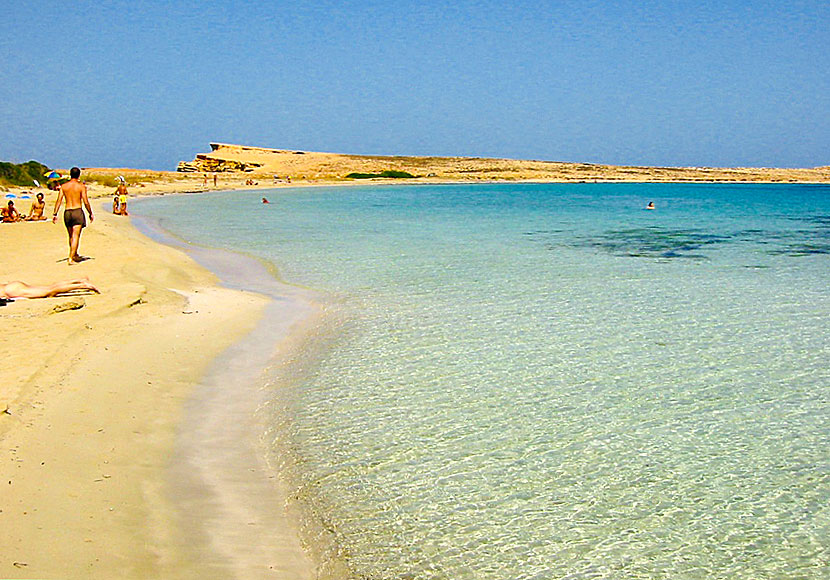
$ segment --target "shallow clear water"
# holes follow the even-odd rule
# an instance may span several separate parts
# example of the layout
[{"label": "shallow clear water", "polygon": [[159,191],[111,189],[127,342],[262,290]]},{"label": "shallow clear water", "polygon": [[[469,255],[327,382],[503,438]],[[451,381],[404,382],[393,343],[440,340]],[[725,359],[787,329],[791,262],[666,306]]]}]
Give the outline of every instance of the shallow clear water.
[{"label": "shallow clear water", "polygon": [[[830,578],[830,187],[809,185],[501,184],[481,185],[309,189],[266,192],[272,204],[259,205],[260,192],[143,200],[136,211],[161,218],[163,226],[192,241],[246,251],[274,262],[285,280],[327,291],[338,312],[338,331],[312,364],[305,360],[277,404],[275,446],[295,453],[285,467],[300,484],[299,493],[335,538],[355,575],[367,578]],[[656,211],[642,209],[653,199]]]}]

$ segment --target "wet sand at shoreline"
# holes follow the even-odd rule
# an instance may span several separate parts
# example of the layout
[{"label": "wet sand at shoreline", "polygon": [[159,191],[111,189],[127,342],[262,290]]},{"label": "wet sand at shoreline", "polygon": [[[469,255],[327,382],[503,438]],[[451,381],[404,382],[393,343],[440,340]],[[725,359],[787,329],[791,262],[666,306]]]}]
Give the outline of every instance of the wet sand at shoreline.
[{"label": "wet sand at shoreline", "polygon": [[[203,577],[206,567],[199,553],[221,554],[234,549],[230,539],[212,538],[207,549],[194,542],[193,523],[182,518],[184,493],[175,486],[171,470],[182,431],[188,430],[187,405],[199,395],[200,385],[227,348],[245,338],[263,317],[272,301],[258,292],[228,289],[217,285],[217,277],[180,250],[153,241],[137,231],[128,219],[106,213],[106,203],[92,201],[96,219],[81,235],[81,254],[92,258],[70,268],[63,260],[67,247],[65,227],[48,222],[0,224],[6,255],[0,266],[0,281],[22,280],[32,284],[88,276],[102,292],[13,302],[0,308],[4,336],[0,387],[0,431],[3,449],[0,519],[5,534],[0,551],[0,577],[19,578]],[[310,578],[310,564],[301,550],[298,559],[279,553],[276,569],[221,557],[213,568],[225,577],[247,569],[241,577]],[[230,531],[235,521],[227,518],[210,525]],[[284,529],[282,541],[297,535]],[[257,506],[259,498],[248,497],[250,505]],[[261,486],[251,492],[263,494]]]}]

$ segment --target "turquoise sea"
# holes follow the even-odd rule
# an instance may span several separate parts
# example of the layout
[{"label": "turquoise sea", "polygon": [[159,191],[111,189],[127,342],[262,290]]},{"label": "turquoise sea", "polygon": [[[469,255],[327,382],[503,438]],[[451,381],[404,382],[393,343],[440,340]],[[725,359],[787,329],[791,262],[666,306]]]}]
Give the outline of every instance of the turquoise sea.
[{"label": "turquoise sea", "polygon": [[830,185],[585,184],[484,184],[313,188],[164,197],[138,201],[134,209],[189,242],[250,253],[274,264],[285,282],[319,290],[329,313],[293,365],[270,370],[269,440],[273,460],[315,523],[308,531],[335,540],[329,556],[345,560],[356,579],[731,579],[830,578]]}]

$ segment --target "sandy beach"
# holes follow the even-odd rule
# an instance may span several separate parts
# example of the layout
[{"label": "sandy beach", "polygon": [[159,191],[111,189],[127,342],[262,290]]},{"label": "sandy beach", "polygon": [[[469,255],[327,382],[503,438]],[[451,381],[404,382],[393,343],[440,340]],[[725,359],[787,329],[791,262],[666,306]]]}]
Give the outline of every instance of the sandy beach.
[{"label": "sandy beach", "polygon": [[[0,308],[3,332],[0,378],[0,431],[3,453],[0,511],[4,540],[0,546],[0,578],[194,578],[206,572],[203,554],[221,554],[209,568],[220,577],[231,577],[238,562],[221,561],[223,551],[232,552],[234,539],[205,536],[170,498],[200,495],[199,487],[173,489],[171,466],[185,414],[185,406],[217,357],[252,331],[265,312],[270,299],[256,292],[233,290],[217,286],[217,277],[180,250],[153,241],[133,228],[128,218],[111,215],[99,199],[92,202],[97,219],[82,233],[81,254],[91,258],[70,268],[66,262],[67,244],[65,227],[47,222],[0,224],[0,237],[7,252],[0,266],[0,280],[41,284],[87,276],[102,292],[16,301]],[[300,556],[281,555],[277,567],[243,575],[294,578],[308,577],[310,564]],[[49,215],[55,195],[46,196]],[[289,530],[281,531],[299,547]]]},{"label": "sandy beach", "polygon": [[[256,374],[275,354],[256,347],[292,341],[296,324],[313,313],[306,300],[249,263],[238,280],[257,280],[257,284],[221,286],[215,272],[232,273],[239,259],[214,252],[193,253],[147,237],[127,218],[110,214],[111,179],[124,174],[133,196],[309,185],[368,183],[341,178],[348,171],[410,170],[426,177],[385,183],[497,180],[604,181],[829,181],[828,167],[801,170],[637,168],[458,158],[375,158],[218,145],[194,162],[201,172],[154,172],[115,168],[84,170],[97,219],[82,233],[81,254],[92,258],[70,268],[66,263],[67,241],[64,226],[46,221],[0,225],[0,237],[7,252],[0,264],[0,282],[19,280],[35,285],[87,276],[102,292],[20,301],[0,307],[3,335],[0,376],[0,434],[3,452],[0,504],[4,541],[0,547],[0,578],[144,578],[245,577],[312,578],[316,572],[298,537],[281,490],[259,452],[257,408],[261,401]],[[27,188],[11,188],[20,212],[28,213],[29,201],[19,198]],[[278,509],[262,510],[261,497],[270,493]],[[55,193],[46,192],[46,214],[51,216]],[[254,173],[241,171],[239,164],[259,163]],[[325,571],[324,577],[338,577],[337,571]]]}]

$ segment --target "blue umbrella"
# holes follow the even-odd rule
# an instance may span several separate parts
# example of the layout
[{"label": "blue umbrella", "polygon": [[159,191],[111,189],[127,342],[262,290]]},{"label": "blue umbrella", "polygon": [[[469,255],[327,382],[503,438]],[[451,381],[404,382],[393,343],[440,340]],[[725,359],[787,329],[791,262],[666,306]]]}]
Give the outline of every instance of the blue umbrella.
[{"label": "blue umbrella", "polygon": [[31,196],[27,194],[25,194],[20,196],[21,199],[31,199]]},{"label": "blue umbrella", "polygon": [[54,171],[52,171],[45,174],[44,174],[47,179],[53,179],[60,178],[61,176],[58,172]]},{"label": "blue umbrella", "polygon": [[7,198],[14,198],[18,197],[14,194],[9,193],[4,196]]}]

